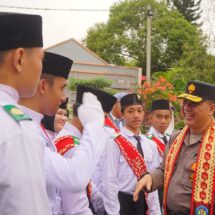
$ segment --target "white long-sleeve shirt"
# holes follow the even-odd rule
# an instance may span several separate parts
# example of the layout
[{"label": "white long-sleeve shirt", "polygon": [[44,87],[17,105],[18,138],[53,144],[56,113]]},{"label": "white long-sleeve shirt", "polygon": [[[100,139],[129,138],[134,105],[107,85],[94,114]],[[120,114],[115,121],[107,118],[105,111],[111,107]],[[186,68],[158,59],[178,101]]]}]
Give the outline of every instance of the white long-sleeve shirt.
[{"label": "white long-sleeve shirt", "polygon": [[[104,168],[103,175],[103,181],[102,185],[104,192],[103,191],[105,208],[108,215],[119,215],[120,206],[118,198],[118,192],[120,191],[129,194],[133,195],[137,182],[137,178],[130,167],[125,158],[121,152],[118,146],[115,142],[108,143],[108,149],[106,155],[106,164]],[[141,139],[141,144],[144,155],[144,158],[148,171],[155,169],[159,160],[159,156],[154,143],[146,137],[144,135],[140,135]],[[156,191],[148,195],[148,203],[150,215],[160,215],[160,208],[157,191]],[[121,131],[121,134],[125,137],[137,148],[137,142],[135,138],[133,133],[124,127]]]},{"label": "white long-sleeve shirt", "polygon": [[106,154],[108,149],[108,145],[109,143],[114,141],[115,133],[114,129],[105,126],[105,132],[107,137],[104,151],[100,157],[99,161],[94,172],[93,171],[92,180],[92,188],[93,192],[92,197],[92,203],[95,209],[95,210],[98,214],[98,215],[106,213],[105,212],[105,211],[103,199],[103,191],[102,184],[104,167],[106,160]]},{"label": "white long-sleeve shirt", "polygon": [[[163,140],[164,135],[162,134],[158,131],[152,126],[151,126],[147,134],[155,136],[159,140],[164,144],[165,144]],[[159,165],[155,168],[159,167],[161,162],[162,162],[163,158],[163,156],[161,156],[160,152],[159,155],[159,159],[160,163],[157,164]],[[166,133],[165,135],[168,141],[169,141],[170,137],[170,135]],[[154,143],[155,145],[157,144],[155,143]]]},{"label": "white long-sleeve shirt", "polygon": [[0,160],[1,158],[0,165],[0,215],[21,215],[25,214],[38,215],[47,215],[51,214],[50,211],[45,187],[44,164],[44,146],[41,141],[34,123],[30,120],[15,121],[2,107],[6,105],[15,105],[20,111],[21,109],[17,103],[19,96],[18,92],[13,88],[9,86],[0,84]]},{"label": "white long-sleeve shirt", "polygon": [[[86,188],[81,191],[76,193],[72,192],[62,191],[60,194],[62,202],[62,210],[63,214],[68,215],[92,215],[92,213],[89,207],[89,203],[87,195]],[[62,138],[65,136],[74,136],[80,139],[82,135],[78,129],[69,123],[67,122],[64,127],[58,134],[55,139],[56,141],[58,138]],[[68,150],[64,155],[64,157],[68,158],[72,158],[79,145],[76,145],[76,146]]]},{"label": "white long-sleeve shirt", "polygon": [[[103,126],[98,125],[95,123],[87,123],[83,131],[82,137],[80,141],[80,146],[76,151],[71,159],[65,158],[60,155],[55,151],[55,147],[52,142],[47,143],[47,138],[44,132],[40,126],[40,122],[42,118],[42,115],[26,107],[22,109],[24,109],[34,120],[37,125],[38,131],[41,135],[42,140],[44,144],[49,147],[45,147],[45,167],[46,185],[48,193],[50,203],[53,214],[58,214],[60,210],[60,204],[61,200],[59,195],[59,191],[79,192],[85,189],[90,179],[98,161],[100,156],[103,151],[105,146],[104,142],[106,137]],[[98,138],[98,132],[100,138]]]}]

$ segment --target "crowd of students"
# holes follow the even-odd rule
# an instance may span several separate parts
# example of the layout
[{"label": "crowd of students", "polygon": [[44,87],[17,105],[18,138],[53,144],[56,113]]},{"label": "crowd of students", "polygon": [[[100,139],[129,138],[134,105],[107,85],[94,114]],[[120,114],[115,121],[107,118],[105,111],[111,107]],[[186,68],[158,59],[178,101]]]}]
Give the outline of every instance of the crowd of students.
[{"label": "crowd of students", "polygon": [[181,111],[184,118],[185,126],[182,130],[175,131],[171,122],[174,116],[172,104],[167,100],[161,99],[153,101],[148,118],[150,125],[148,132],[144,135],[141,131],[144,119],[144,102],[139,94],[122,92],[112,95],[102,90],[81,85],[77,87],[76,101],[73,105],[72,117],[68,118],[69,114],[66,107],[68,100],[64,92],[73,61],[67,57],[57,54],[43,51],[42,26],[42,18],[37,15],[33,15],[13,13],[0,13],[0,136],[0,169],[1,173],[0,182],[0,214],[5,215],[93,215],[142,215],[146,214],[155,215],[173,215],[214,214],[215,180],[215,124],[214,120],[215,102],[215,86],[204,82],[196,81],[188,81],[185,93],[178,96],[182,101]]}]

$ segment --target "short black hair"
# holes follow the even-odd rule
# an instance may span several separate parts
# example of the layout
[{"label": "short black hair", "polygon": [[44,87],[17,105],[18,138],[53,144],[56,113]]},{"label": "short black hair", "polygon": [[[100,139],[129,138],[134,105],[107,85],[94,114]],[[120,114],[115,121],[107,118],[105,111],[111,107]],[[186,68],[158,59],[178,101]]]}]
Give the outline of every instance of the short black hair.
[{"label": "short black hair", "polygon": [[124,114],[125,109],[133,105],[141,105],[143,108],[144,110],[144,104],[142,103],[140,104],[133,104],[122,107],[121,108],[121,112]]},{"label": "short black hair", "polygon": [[54,82],[57,77],[58,76],[55,76],[50,74],[42,73],[41,76],[40,80],[41,79],[45,79],[46,80],[48,84],[52,86]]}]

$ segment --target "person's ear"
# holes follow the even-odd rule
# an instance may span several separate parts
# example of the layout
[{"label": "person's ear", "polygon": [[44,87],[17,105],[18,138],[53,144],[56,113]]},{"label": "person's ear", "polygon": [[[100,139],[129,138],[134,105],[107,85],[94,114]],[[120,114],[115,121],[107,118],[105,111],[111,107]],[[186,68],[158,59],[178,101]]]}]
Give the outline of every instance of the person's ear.
[{"label": "person's ear", "polygon": [[45,79],[41,79],[38,86],[38,90],[41,95],[44,95],[48,87],[48,83],[47,82]]},{"label": "person's ear", "polygon": [[214,116],[215,114],[215,102],[213,102],[212,104],[211,102],[210,109],[210,110],[208,114],[210,116]]},{"label": "person's ear", "polygon": [[22,48],[18,48],[14,50],[12,57],[13,65],[16,71],[20,73],[23,71],[23,67],[26,60],[26,53],[24,49]]}]

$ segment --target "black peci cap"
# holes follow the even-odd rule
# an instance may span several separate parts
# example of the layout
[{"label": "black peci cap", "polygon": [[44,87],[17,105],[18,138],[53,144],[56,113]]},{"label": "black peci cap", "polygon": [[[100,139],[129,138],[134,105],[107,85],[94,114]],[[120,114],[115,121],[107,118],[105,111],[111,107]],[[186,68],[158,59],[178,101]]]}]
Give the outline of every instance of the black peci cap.
[{"label": "black peci cap", "polygon": [[195,81],[189,81],[186,88],[186,92],[178,96],[178,98],[189,100],[193,102],[198,103],[205,100],[211,100],[215,101],[215,85],[210,84],[205,82],[202,82],[194,80]]},{"label": "black peci cap", "polygon": [[42,72],[44,74],[48,74],[60,77],[67,79],[69,75],[73,61],[70,59],[61,55],[56,54],[48,52],[45,52],[43,63],[43,67]]},{"label": "black peci cap", "polygon": [[0,51],[8,50],[21,47],[25,48],[42,47],[43,47],[42,28],[42,17],[38,15],[23,14],[17,13],[7,13],[1,12],[0,15]]},{"label": "black peci cap", "polygon": [[123,109],[128,106],[133,105],[139,104],[141,105],[143,104],[140,96],[136,94],[129,94],[125,95],[125,96],[121,98],[120,102],[121,106],[121,109]]},{"label": "black peci cap", "polygon": [[172,110],[171,105],[170,107],[170,102],[168,100],[164,99],[158,99],[160,100],[156,100],[152,102],[151,111],[158,110]]},{"label": "black peci cap", "polygon": [[89,92],[95,95],[100,102],[102,106],[102,108],[105,113],[109,113],[112,109],[112,108],[115,103],[117,99],[115,97],[104,91],[96,88],[93,88],[81,85],[78,85],[77,87],[76,102],[80,104],[82,103],[83,94],[86,92]]}]

